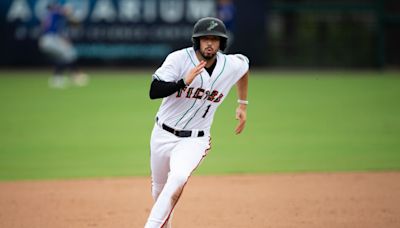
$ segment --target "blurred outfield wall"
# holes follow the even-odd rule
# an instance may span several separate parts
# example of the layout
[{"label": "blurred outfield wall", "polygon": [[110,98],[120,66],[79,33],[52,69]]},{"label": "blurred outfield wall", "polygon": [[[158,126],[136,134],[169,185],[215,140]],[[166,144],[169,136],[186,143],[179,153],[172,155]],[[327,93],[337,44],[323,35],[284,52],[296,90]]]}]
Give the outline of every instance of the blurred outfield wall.
[{"label": "blurred outfield wall", "polygon": [[[70,28],[68,32],[76,45],[80,58],[80,63],[86,65],[117,66],[158,66],[171,51],[189,46],[193,24],[201,17],[210,16],[225,18],[233,41],[227,52],[240,52],[249,56],[253,66],[282,67],[315,67],[382,68],[388,66],[400,67],[400,58],[398,52],[400,48],[400,1],[390,0],[337,0],[333,1],[309,0],[255,0],[251,1],[229,0],[61,0],[73,6],[75,15],[82,24]],[[0,60],[0,67],[19,66],[42,66],[48,64],[48,60],[38,51],[37,40],[40,33],[39,20],[43,15],[46,6],[50,0],[1,0],[0,5],[0,43],[1,47]],[[228,3],[234,4],[233,19],[228,15],[220,13],[220,5]]]},{"label": "blurred outfield wall", "polygon": [[[69,26],[68,34],[75,44],[82,62],[97,64],[101,63],[122,64],[127,61],[131,64],[148,64],[154,61],[158,62],[173,50],[184,47],[191,44],[190,39],[193,25],[200,17],[216,15],[216,4],[214,0],[205,0],[201,1],[193,0],[169,0],[165,1],[161,0],[64,0],[59,2],[70,5],[74,10],[74,17],[81,23],[77,26]],[[41,56],[37,47],[37,40],[40,34],[40,18],[46,13],[46,7],[51,0],[1,0],[1,25],[4,35],[1,42],[8,54],[1,56],[1,64],[12,65],[24,64],[35,65],[45,63],[45,59]]]},{"label": "blurred outfield wall", "polygon": [[275,66],[332,67],[356,67],[379,68],[395,66],[400,67],[400,56],[398,52],[400,48],[400,1],[396,0],[270,0],[268,7],[268,29],[267,61],[268,65]]}]

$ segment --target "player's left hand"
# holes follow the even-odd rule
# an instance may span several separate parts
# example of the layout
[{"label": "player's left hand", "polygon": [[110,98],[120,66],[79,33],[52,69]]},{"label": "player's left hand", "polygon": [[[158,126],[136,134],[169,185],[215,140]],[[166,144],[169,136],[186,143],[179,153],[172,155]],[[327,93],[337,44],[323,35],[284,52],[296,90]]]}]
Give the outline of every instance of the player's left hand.
[{"label": "player's left hand", "polygon": [[235,130],[236,135],[237,134],[240,134],[243,130],[245,127],[246,120],[247,116],[246,105],[239,105],[239,106],[236,110],[236,119],[240,121],[239,122]]}]

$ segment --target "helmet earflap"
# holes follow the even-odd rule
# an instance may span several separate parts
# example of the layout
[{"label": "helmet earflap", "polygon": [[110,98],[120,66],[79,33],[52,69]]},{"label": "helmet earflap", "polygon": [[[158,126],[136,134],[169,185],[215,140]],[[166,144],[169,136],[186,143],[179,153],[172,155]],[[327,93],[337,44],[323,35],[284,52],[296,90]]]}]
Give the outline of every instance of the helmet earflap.
[{"label": "helmet earflap", "polygon": [[195,51],[199,50],[200,48],[200,42],[199,38],[192,38],[193,47]]}]

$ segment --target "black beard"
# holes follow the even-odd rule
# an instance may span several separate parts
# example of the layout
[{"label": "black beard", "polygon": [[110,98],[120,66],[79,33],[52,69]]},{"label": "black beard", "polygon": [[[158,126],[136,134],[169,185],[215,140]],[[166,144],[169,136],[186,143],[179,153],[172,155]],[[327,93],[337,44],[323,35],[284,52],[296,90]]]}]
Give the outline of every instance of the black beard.
[{"label": "black beard", "polygon": [[200,51],[201,56],[206,60],[211,60],[209,59],[215,58],[213,57],[217,54],[213,54],[210,56],[205,56],[203,51]]}]

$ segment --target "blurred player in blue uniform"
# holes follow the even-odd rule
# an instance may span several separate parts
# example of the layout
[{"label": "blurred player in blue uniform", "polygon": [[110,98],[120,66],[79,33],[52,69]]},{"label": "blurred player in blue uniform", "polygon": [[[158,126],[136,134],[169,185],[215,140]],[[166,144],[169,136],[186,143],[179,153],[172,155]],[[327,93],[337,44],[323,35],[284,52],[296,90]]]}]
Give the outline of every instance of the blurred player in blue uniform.
[{"label": "blurred player in blue uniform", "polygon": [[236,9],[233,1],[231,0],[220,0],[218,1],[217,10],[217,14],[219,19],[223,21],[226,27],[227,31],[229,37],[227,47],[224,52],[227,53],[229,52],[229,49],[233,43],[234,39],[235,27],[235,19]]},{"label": "blurred player in blue uniform", "polygon": [[76,65],[77,55],[76,51],[71,42],[68,38],[66,32],[66,28],[67,24],[74,21],[72,17],[72,9],[55,2],[48,4],[48,13],[42,22],[42,34],[39,40],[39,46],[40,50],[49,56],[55,65],[54,70],[54,74],[49,81],[49,86],[55,88],[63,88],[68,85],[66,79],[65,81],[64,73],[67,69],[71,74],[72,81],[75,85],[82,86],[86,85],[88,82],[88,76],[85,74],[79,71]]}]

